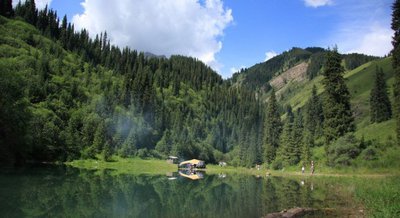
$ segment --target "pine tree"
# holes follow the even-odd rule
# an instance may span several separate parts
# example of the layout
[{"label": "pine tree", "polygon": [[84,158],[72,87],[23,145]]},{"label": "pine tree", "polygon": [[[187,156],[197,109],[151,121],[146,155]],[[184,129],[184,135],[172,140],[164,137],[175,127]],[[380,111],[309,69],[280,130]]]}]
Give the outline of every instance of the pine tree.
[{"label": "pine tree", "polygon": [[9,17],[13,16],[12,0],[0,0],[0,15],[7,17]]},{"label": "pine tree", "polygon": [[276,98],[274,89],[272,91],[271,96],[269,100],[267,108],[265,121],[264,126],[264,145],[265,151],[264,149],[266,160],[269,164],[270,163],[275,159],[276,151],[279,145],[279,139],[281,131],[282,125],[279,112]]},{"label": "pine tree", "polygon": [[371,122],[377,122],[377,123],[385,121],[390,119],[392,115],[391,104],[388,95],[387,90],[386,83],[384,79],[384,74],[382,69],[378,69],[378,67],[376,67],[376,72],[375,83],[373,89],[371,90],[370,97],[370,104]]},{"label": "pine tree", "polygon": [[303,144],[302,142],[301,153],[301,159],[303,163],[309,163],[311,159],[311,152],[310,148],[314,146],[315,143],[314,138],[310,132],[306,129],[304,131]]},{"label": "pine tree", "polygon": [[394,35],[392,41],[393,49],[391,52],[393,57],[392,62],[394,70],[395,75],[394,94],[394,113],[397,125],[396,131],[398,144],[400,145],[400,0],[397,0],[393,3],[392,8],[393,12],[392,13],[392,20],[391,27],[394,31]]},{"label": "pine tree", "polygon": [[324,115],[324,132],[326,143],[328,144],[332,141],[346,134],[355,130],[354,120],[352,113],[350,102],[350,94],[343,78],[344,69],[341,65],[342,58],[335,47],[333,50],[328,51],[326,61],[324,67],[324,76],[323,83],[325,88],[324,105],[323,103]]},{"label": "pine tree", "polygon": [[290,160],[290,164],[293,165],[299,163],[301,156],[301,150],[303,143],[303,132],[304,128],[303,123],[303,118],[302,111],[298,108],[293,124],[293,131],[292,133],[293,143],[290,150],[290,156],[291,156]]},{"label": "pine tree", "polygon": [[318,95],[317,94],[317,89],[315,85],[314,85],[312,89],[312,95],[308,101],[305,107],[305,115],[304,126],[309,132],[311,136],[314,140],[317,137],[322,135],[322,127],[324,118],[322,104],[320,99]]},{"label": "pine tree", "polygon": [[293,120],[294,119],[289,116],[288,116],[283,127],[283,130],[280,139],[280,145],[277,153],[277,157],[279,157],[282,161],[284,166],[292,165],[291,164],[293,156],[291,150],[292,152],[292,146],[294,145],[293,130]]}]

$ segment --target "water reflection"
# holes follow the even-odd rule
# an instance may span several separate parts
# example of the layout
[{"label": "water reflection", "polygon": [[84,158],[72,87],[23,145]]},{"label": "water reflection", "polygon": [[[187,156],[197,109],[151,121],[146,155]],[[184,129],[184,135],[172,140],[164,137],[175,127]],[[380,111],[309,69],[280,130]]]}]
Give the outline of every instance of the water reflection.
[{"label": "water reflection", "polygon": [[204,177],[204,173],[206,172],[202,171],[193,169],[186,169],[184,170],[179,170],[179,172],[178,172],[181,177],[187,178],[193,180],[203,179]]},{"label": "water reflection", "polygon": [[[210,175],[202,174],[202,178],[194,181],[179,176],[175,173],[155,176],[147,175],[120,175],[113,171],[92,171],[53,167],[51,168],[39,168],[8,172],[0,172],[0,213],[4,217],[109,217],[260,217],[269,213],[295,207],[310,207],[314,208],[335,207],[337,200],[330,190],[328,184],[321,183],[316,190],[316,181],[304,181],[304,185],[299,181],[283,178],[269,177],[267,178],[234,174],[224,175]],[[195,176],[200,176],[198,171]]]}]

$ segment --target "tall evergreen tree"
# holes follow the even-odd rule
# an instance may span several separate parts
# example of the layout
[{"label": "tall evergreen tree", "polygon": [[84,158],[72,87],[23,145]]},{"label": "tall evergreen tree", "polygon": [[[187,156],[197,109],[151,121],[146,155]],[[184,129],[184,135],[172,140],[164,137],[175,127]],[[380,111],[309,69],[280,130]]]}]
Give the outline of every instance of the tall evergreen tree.
[{"label": "tall evergreen tree", "polygon": [[274,90],[272,90],[271,96],[269,100],[267,108],[265,121],[264,126],[264,147],[265,157],[267,162],[270,163],[275,159],[276,151],[279,145],[279,139],[281,131],[282,125],[278,108],[278,106]]},{"label": "tall evergreen tree", "polygon": [[0,15],[7,17],[9,17],[13,16],[12,0],[0,0]]},{"label": "tall evergreen tree", "polygon": [[391,104],[388,96],[386,84],[384,77],[384,74],[382,69],[378,69],[378,67],[376,67],[376,71],[375,82],[373,89],[371,90],[370,97],[370,108],[371,122],[377,122],[377,123],[388,120],[390,119],[392,115]]},{"label": "tall evergreen tree", "polygon": [[322,128],[324,115],[323,114],[323,109],[322,104],[320,98],[317,93],[317,89],[315,85],[314,85],[312,89],[312,94],[306,105],[305,110],[305,114],[304,127],[309,131],[310,135],[314,139],[317,137],[322,135]]},{"label": "tall evergreen tree", "polygon": [[301,150],[303,143],[303,132],[304,128],[303,121],[303,116],[302,112],[299,108],[296,113],[295,119],[294,119],[292,136],[293,140],[293,143],[291,147],[290,152],[291,159],[290,164],[293,165],[299,163],[301,156]]},{"label": "tall evergreen tree", "polygon": [[341,64],[342,59],[336,48],[332,50],[328,51],[326,61],[324,67],[324,77],[323,82],[325,89],[325,95],[323,107],[324,111],[324,132],[326,143],[328,144],[332,141],[346,134],[347,133],[355,130],[355,126],[350,103],[350,94],[343,78],[344,69]]},{"label": "tall evergreen tree", "polygon": [[293,116],[288,116],[283,127],[282,133],[280,139],[280,144],[279,148],[277,152],[277,156],[282,160],[284,166],[286,166],[291,165],[293,156],[292,153],[292,148],[295,142],[294,143],[293,132]]},{"label": "tall evergreen tree", "polygon": [[395,77],[394,92],[394,113],[396,118],[397,128],[396,127],[397,139],[399,145],[400,143],[400,0],[395,0],[395,1],[392,6],[392,21],[391,26],[394,31],[394,35],[392,41],[393,49],[391,52],[393,57],[392,62],[394,70]]}]

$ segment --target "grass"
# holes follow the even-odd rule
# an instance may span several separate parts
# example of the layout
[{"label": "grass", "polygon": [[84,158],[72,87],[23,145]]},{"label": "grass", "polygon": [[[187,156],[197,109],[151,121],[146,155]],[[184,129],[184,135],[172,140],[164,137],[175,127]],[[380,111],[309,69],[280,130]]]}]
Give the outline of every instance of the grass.
[{"label": "grass", "polygon": [[[107,169],[114,170],[118,173],[125,174],[150,174],[154,175],[159,174],[164,174],[177,171],[177,164],[169,164],[164,160],[132,158],[122,158],[114,156],[112,162],[107,162],[100,160],[89,159],[87,160],[75,160],[71,162],[67,162],[66,165],[78,168],[92,170],[103,170]],[[231,174],[260,175],[264,177],[267,173],[273,176],[309,176],[309,170],[306,166],[306,173],[302,175],[300,166],[293,166],[280,170],[274,170],[266,169],[265,165],[261,166],[260,170],[253,168],[237,167],[231,166],[221,167],[217,165],[208,164],[206,170],[207,174],[222,174],[220,173]],[[348,167],[340,168],[331,168],[317,162],[315,162],[316,170],[314,176],[369,176],[378,177],[390,175],[400,175],[400,170],[396,168],[391,169],[387,168],[376,168],[378,169]]]},{"label": "grass", "polygon": [[384,142],[386,140],[390,138],[394,139],[396,135],[395,130],[396,124],[394,119],[391,119],[391,120],[379,123],[375,123],[367,125],[363,127],[359,127],[355,133],[356,137],[360,138],[364,137],[365,140],[376,140],[380,142]]},{"label": "grass", "polygon": [[400,217],[400,177],[390,177],[388,178],[382,178],[371,180],[358,180],[355,191],[355,198],[359,201],[365,206],[367,210],[367,214],[371,217]]},{"label": "grass", "polygon": [[153,159],[145,160],[137,158],[127,158],[113,157],[113,161],[109,162],[98,160],[91,159],[85,160],[76,160],[71,162],[67,162],[66,165],[71,166],[77,168],[93,170],[104,170],[106,169],[115,170],[116,173],[121,174],[135,174],[133,175],[146,174],[154,175],[159,174],[164,174],[177,171],[177,166],[173,164],[169,164],[162,160],[157,160]]}]

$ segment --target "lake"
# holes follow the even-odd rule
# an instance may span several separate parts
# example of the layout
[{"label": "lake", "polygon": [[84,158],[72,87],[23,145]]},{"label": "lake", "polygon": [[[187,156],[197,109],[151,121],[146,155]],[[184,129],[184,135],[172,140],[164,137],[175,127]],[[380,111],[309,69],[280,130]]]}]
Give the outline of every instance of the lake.
[{"label": "lake", "polygon": [[[0,170],[0,213],[2,217],[247,217],[261,217],[270,213],[297,207],[310,207],[324,210],[309,217],[336,216],[343,212],[358,211],[357,205],[352,202],[346,195],[349,191],[348,185],[341,185],[337,179],[320,178],[307,176],[290,178],[229,174],[208,175],[204,173],[196,181],[180,175],[176,172],[166,175],[123,175],[111,170],[99,171],[82,170],[63,166],[32,166],[24,168],[12,168]],[[333,212],[330,208],[338,209]]]}]

